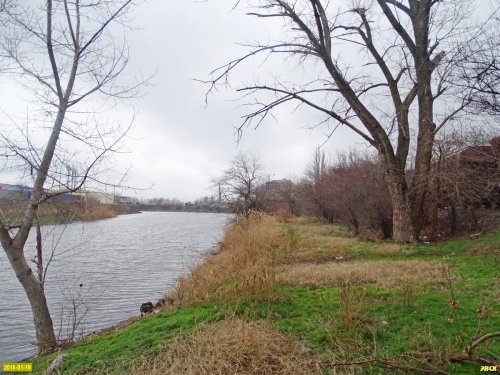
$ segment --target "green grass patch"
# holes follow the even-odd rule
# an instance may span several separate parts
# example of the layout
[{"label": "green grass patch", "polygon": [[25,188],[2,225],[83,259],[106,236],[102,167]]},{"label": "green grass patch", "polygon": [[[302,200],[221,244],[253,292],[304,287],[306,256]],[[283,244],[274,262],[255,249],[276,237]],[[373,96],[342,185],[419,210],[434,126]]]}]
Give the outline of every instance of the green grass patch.
[{"label": "green grass patch", "polygon": [[[159,352],[168,340],[176,336],[181,336],[191,332],[197,323],[215,321],[225,317],[217,305],[203,305],[198,307],[188,308],[182,308],[174,312],[166,313],[160,313],[133,323],[112,334],[95,337],[85,342],[79,343],[67,350],[62,352],[68,354],[64,361],[62,373],[67,374],[83,373],[88,374],[115,373],[126,371],[140,360]],[[42,373],[56,356],[54,355],[38,358],[34,362],[35,373]]]},{"label": "green grass patch", "polygon": [[[306,346],[321,353],[328,358],[329,353],[335,353],[335,361],[356,361],[372,357],[391,358],[396,362],[409,355],[429,359],[434,365],[450,371],[454,374],[469,373],[478,369],[476,364],[447,364],[440,362],[447,354],[460,352],[474,339],[485,333],[492,332],[500,328],[499,304],[493,286],[492,267],[483,264],[489,262],[483,257],[471,263],[472,267],[482,264],[488,272],[481,273],[477,279],[463,279],[451,282],[456,305],[450,304],[451,294],[448,283],[417,285],[392,289],[383,289],[370,285],[355,286],[354,298],[346,301],[339,298],[344,292],[341,286],[326,286],[318,288],[308,288],[283,286],[279,289],[287,297],[277,302],[266,302],[251,299],[237,306],[236,313],[252,319],[265,319],[271,321],[277,329],[293,335]],[[500,340],[493,340],[477,352],[499,360]],[[485,307],[486,314],[477,313],[481,306]],[[467,268],[466,263],[459,266]]]},{"label": "green grass patch", "polygon": [[406,245],[403,252],[407,255],[440,255],[442,256],[462,254],[468,252],[472,254],[478,253],[478,254],[487,252],[500,251],[500,232],[489,234],[474,238],[455,239],[444,242],[439,242],[427,244],[414,244]]}]

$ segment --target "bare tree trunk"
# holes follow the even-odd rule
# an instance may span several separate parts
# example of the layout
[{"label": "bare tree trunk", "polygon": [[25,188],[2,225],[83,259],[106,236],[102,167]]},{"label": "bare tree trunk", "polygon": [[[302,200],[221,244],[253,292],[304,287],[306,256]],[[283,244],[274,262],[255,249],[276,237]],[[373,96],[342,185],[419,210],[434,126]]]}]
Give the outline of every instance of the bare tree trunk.
[{"label": "bare tree trunk", "polygon": [[43,270],[43,262],[42,241],[41,229],[40,224],[38,218],[38,212],[35,220],[36,232],[36,236],[37,264],[37,268],[38,280],[40,281],[42,288],[42,290],[44,285]]},{"label": "bare tree trunk", "polygon": [[430,57],[429,46],[430,14],[433,1],[427,0],[416,3],[410,3],[410,8],[413,15],[413,21],[415,44],[415,52],[414,56],[417,80],[418,116],[419,121],[418,128],[417,147],[415,163],[415,174],[411,188],[411,204],[413,220],[414,238],[417,241],[423,226],[424,210],[424,206],[429,184],[431,159],[435,136],[436,127],[433,121],[433,106],[434,102],[431,79],[433,70],[442,57],[437,55],[432,62]]},{"label": "bare tree trunk", "polygon": [[393,199],[393,240],[398,243],[407,243],[412,242],[413,235],[413,231],[412,218],[410,206],[406,200],[402,197],[397,197],[399,198]]},{"label": "bare tree trunk", "polygon": [[6,253],[10,263],[18,279],[23,287],[28,298],[31,306],[35,328],[39,354],[45,354],[50,352],[56,347],[57,343],[53,328],[53,324],[48,307],[42,285],[38,280],[26,261],[22,251],[12,246],[7,249]]},{"label": "bare tree trunk", "polygon": [[391,197],[393,208],[393,241],[400,243],[407,243],[412,241],[414,232],[411,207],[409,199],[408,189],[404,173],[401,171],[399,172],[391,167],[387,172],[388,181],[388,186]]},{"label": "bare tree trunk", "polygon": [[[143,85],[142,81],[130,88],[114,85],[115,80],[123,71],[127,62],[128,53],[126,43],[121,46],[108,34],[107,27],[123,16],[133,1],[127,0],[104,3],[99,1],[84,5],[79,1],[65,1],[46,0],[45,9],[39,8],[46,16],[37,16],[35,10],[16,5],[7,15],[8,21],[6,25],[20,32],[19,37],[8,36],[8,43],[0,42],[1,55],[10,58],[13,74],[21,73],[40,85],[41,91],[30,87],[37,99],[42,93],[47,96],[42,103],[52,109],[46,113],[56,114],[41,160],[37,157],[32,162],[32,145],[27,138],[29,146],[28,156],[23,156],[23,148],[4,136],[0,135],[7,148],[13,148],[15,153],[36,172],[32,194],[27,204],[24,216],[14,237],[10,232],[12,228],[0,218],[0,242],[19,281],[27,294],[32,309],[39,354],[47,353],[56,347],[56,340],[43,286],[44,274],[40,230],[37,216],[40,205],[53,195],[43,190],[48,178],[60,185],[62,180],[49,174],[68,108],[76,105],[90,95],[99,92],[112,97],[133,97],[135,89]],[[95,164],[108,152],[112,152],[117,141],[110,147],[105,145],[105,131],[98,130],[99,139],[95,147],[67,125],[66,133],[91,147],[96,158],[85,170],[78,185],[73,181],[67,190],[76,191],[82,187]],[[37,271],[35,275],[25,259],[24,248],[34,224],[37,232]],[[45,49],[47,62],[29,57],[21,58],[28,51],[24,45],[24,35],[37,36],[25,44],[39,52]],[[84,134],[91,134],[84,124],[71,123],[77,127],[81,126]],[[105,34],[112,39],[108,42],[101,42]],[[81,83],[75,90],[76,80]],[[90,12],[88,17],[81,12]],[[39,29],[46,26],[45,31]]]},{"label": "bare tree trunk", "polygon": [[450,232],[453,236],[456,233],[457,229],[457,215],[456,208],[454,203],[451,203],[450,207],[448,212],[449,212],[450,228]]},{"label": "bare tree trunk", "polygon": [[[424,207],[429,185],[430,173],[430,167],[432,156],[432,151],[435,137],[434,132],[434,125],[432,121],[432,98],[426,98],[422,104],[418,107],[422,107],[420,116],[422,123],[420,127],[417,143],[417,151],[415,165],[415,174],[411,190],[411,199],[414,233],[413,233],[415,240],[417,240],[423,227],[423,220],[425,216],[424,211]],[[426,96],[431,95],[426,93]]]}]

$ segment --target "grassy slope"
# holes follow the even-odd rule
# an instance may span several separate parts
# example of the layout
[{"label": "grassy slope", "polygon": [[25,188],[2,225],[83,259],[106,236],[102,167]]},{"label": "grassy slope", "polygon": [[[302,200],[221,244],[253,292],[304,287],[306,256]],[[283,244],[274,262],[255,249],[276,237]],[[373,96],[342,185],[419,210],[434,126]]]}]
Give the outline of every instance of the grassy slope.
[{"label": "grassy slope", "polygon": [[[185,336],[200,326],[229,316],[242,316],[251,321],[264,321],[309,348],[322,364],[323,369],[311,368],[310,373],[334,373],[331,363],[359,361],[378,358],[402,365],[428,369],[437,368],[453,374],[479,373],[479,364],[450,364],[445,360],[449,354],[461,351],[471,340],[500,327],[500,312],[499,266],[494,256],[500,249],[500,232],[474,239],[457,240],[429,245],[404,245],[366,243],[348,237],[341,227],[303,220],[281,225],[267,219],[265,225],[279,226],[283,238],[278,243],[268,240],[277,233],[262,232],[262,227],[252,236],[237,243],[248,241],[256,249],[271,241],[273,245],[255,254],[258,258],[231,256],[231,245],[239,240],[226,235],[224,250],[209,262],[207,269],[194,274],[191,279],[199,282],[181,284],[177,299],[181,307],[138,321],[110,335],[94,338],[69,349],[63,373],[127,373],[146,358],[160,361],[164,345],[174,337]],[[373,260],[385,267],[402,260],[406,262],[418,260],[423,268],[398,274],[395,269],[394,280],[388,284],[386,277],[379,279],[363,269],[357,270],[357,264]],[[393,368],[371,362],[362,365],[334,367],[341,373],[404,373]],[[331,283],[320,281],[323,268],[337,265],[344,267],[357,283],[349,284],[349,279]],[[285,286],[281,277],[289,267],[310,267],[318,278],[313,281],[291,279]],[[500,340],[491,340],[477,352],[500,360]],[[256,259],[265,258],[268,252],[274,254],[258,267],[268,267],[259,281],[252,277]],[[420,278],[427,265],[444,270],[431,279]],[[35,371],[41,371],[54,356],[35,360]],[[219,278],[216,283],[208,283],[206,277]],[[241,246],[236,252],[242,253],[250,251]],[[331,263],[337,256],[343,263]],[[375,277],[366,283],[362,277]],[[230,266],[231,262],[239,265],[233,270]]]},{"label": "grassy slope", "polygon": [[[182,308],[168,313],[162,312],[148,318],[133,323],[112,334],[91,338],[74,346],[67,351],[69,355],[64,362],[64,373],[73,373],[82,372],[99,374],[110,371],[117,372],[127,371],[132,366],[145,357],[153,355],[158,352],[164,343],[173,337],[186,334],[192,330],[197,323],[214,321],[223,317],[216,305],[202,305],[195,308]],[[35,373],[40,372],[48,366],[56,355],[54,354],[46,357],[38,358],[34,361]]]}]

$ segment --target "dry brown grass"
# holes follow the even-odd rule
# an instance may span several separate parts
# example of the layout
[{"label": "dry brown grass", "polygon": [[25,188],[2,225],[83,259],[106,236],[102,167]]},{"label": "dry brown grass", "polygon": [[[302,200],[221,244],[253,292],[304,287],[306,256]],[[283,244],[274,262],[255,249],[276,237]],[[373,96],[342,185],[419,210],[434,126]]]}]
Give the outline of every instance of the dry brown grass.
[{"label": "dry brown grass", "polygon": [[353,331],[364,322],[365,318],[366,302],[366,292],[364,288],[348,283],[346,284],[342,284],[339,295],[340,311],[340,318],[349,331]]},{"label": "dry brown grass", "polygon": [[352,238],[338,237],[311,235],[308,236],[301,233],[301,238],[295,250],[289,254],[289,261],[294,262],[312,262],[329,260],[341,255],[345,255],[349,253],[348,249],[358,242],[357,240]]},{"label": "dry brown grass", "polygon": [[328,223],[325,223],[320,221],[314,222],[310,222],[311,218],[296,218],[293,222],[296,224],[299,231],[304,237],[308,237],[316,235],[321,236],[346,237],[352,237],[346,228],[340,225]]},{"label": "dry brown grass", "polygon": [[288,241],[287,237],[274,218],[260,213],[254,213],[246,217],[242,216],[237,218],[234,223],[227,231],[217,253],[211,255],[187,277],[180,279],[178,288],[167,298],[185,305],[190,305],[208,301],[241,298],[258,293],[273,286],[276,281],[276,270],[274,264],[287,247]]},{"label": "dry brown grass", "polygon": [[380,243],[376,244],[370,244],[370,248],[366,251],[367,254],[382,255],[393,255],[400,254],[401,252],[401,246],[400,244],[390,243]]},{"label": "dry brown grass", "polygon": [[81,205],[76,205],[73,209],[75,213],[80,219],[85,220],[96,220],[110,218],[117,216],[119,214],[126,213],[125,209],[118,205],[112,204],[102,204],[95,202],[88,202]]},{"label": "dry brown grass", "polygon": [[278,332],[265,323],[248,322],[242,319],[232,318],[227,320],[215,323],[199,328],[193,333],[185,337],[176,339],[165,347],[159,355],[147,361],[133,371],[132,374],[169,375],[206,375],[217,374],[221,375],[244,374],[253,375],[278,374],[303,375],[319,373],[319,360],[309,354],[300,354],[300,345],[289,337]]},{"label": "dry brown grass", "polygon": [[[348,283],[373,283],[388,287],[393,287],[416,281],[426,281],[440,278],[441,273],[438,265],[428,262],[411,261],[351,260],[352,248],[359,244],[358,239],[346,237],[336,237],[331,233],[343,228],[322,223],[304,224],[300,223],[300,219],[292,219],[301,238],[294,249],[290,249],[289,239],[275,217],[259,213],[253,213],[247,217],[240,216],[226,232],[217,252],[211,255],[188,276],[181,279],[176,290],[167,296],[167,300],[176,305],[193,305],[210,301],[232,301],[258,295],[263,291],[268,291],[279,282],[294,285],[318,285]],[[398,244],[380,243],[369,246],[366,252],[379,255],[398,254],[401,250]],[[292,264],[284,266],[277,265],[283,259]],[[328,261],[341,259],[348,262],[332,263]],[[267,292],[268,297],[273,297]]]},{"label": "dry brown grass", "polygon": [[292,222],[296,220],[296,216],[288,210],[286,209],[278,209],[274,214],[274,216],[277,220],[278,222],[283,223],[288,223]]},{"label": "dry brown grass", "polygon": [[409,282],[416,283],[420,282],[435,281],[442,278],[442,266],[438,263],[419,261],[400,261],[378,260],[366,260],[362,261],[357,261],[338,263],[312,264],[295,264],[282,267],[281,271],[277,277],[278,281],[292,285],[308,285],[317,286],[331,284],[354,283],[352,284],[370,283],[389,288],[399,287]]}]

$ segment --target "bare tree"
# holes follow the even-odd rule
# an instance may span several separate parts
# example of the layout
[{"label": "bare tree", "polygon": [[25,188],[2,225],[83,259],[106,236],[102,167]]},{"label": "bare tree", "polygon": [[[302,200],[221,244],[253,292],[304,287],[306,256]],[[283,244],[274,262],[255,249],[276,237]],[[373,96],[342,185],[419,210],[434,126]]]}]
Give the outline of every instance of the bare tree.
[{"label": "bare tree", "polygon": [[336,218],[341,220],[348,224],[352,231],[356,234],[363,232],[374,232],[382,238],[387,239],[392,237],[392,209],[389,191],[379,160],[376,156],[352,151],[338,155],[338,161],[329,168],[328,174],[331,186],[331,194],[333,205],[332,209]]},{"label": "bare tree", "polygon": [[306,176],[301,184],[301,191],[299,204],[305,201],[312,200],[316,207],[316,213],[328,221],[339,220],[348,225],[350,230],[355,234],[368,231],[374,231],[383,238],[391,238],[392,232],[392,209],[386,181],[378,158],[368,154],[364,154],[352,150],[345,153],[340,153],[335,162],[327,162],[324,153],[316,151],[312,161],[306,171]]},{"label": "bare tree", "polygon": [[306,168],[305,177],[301,182],[301,186],[304,193],[304,197],[310,199],[316,207],[322,217],[330,222],[334,220],[331,201],[331,191],[328,189],[332,186],[328,182],[328,169],[329,167],[326,154],[318,148],[315,152],[311,161]]},{"label": "bare tree", "polygon": [[[50,352],[57,345],[52,322],[43,287],[43,271],[38,264],[38,277],[29,266],[24,249],[30,232],[35,224],[38,228],[37,214],[40,206],[55,195],[78,190],[86,181],[95,179],[95,169],[108,153],[116,151],[118,142],[122,139],[127,129],[121,131],[115,126],[107,126],[96,119],[95,112],[88,112],[84,104],[92,106],[91,97],[98,93],[113,98],[133,97],[143,82],[130,86],[119,85],[117,79],[123,73],[128,61],[128,45],[111,34],[111,28],[125,25],[127,11],[132,4],[132,0],[115,1],[47,0],[44,6],[36,5],[32,8],[17,6],[6,7],[2,13],[2,35],[0,47],[3,55],[8,58],[9,70],[13,77],[37,99],[41,110],[37,116],[43,124],[34,138],[32,124],[37,119],[29,119],[29,125],[18,126],[21,136],[16,139],[13,131],[2,132],[0,155],[5,163],[3,168],[24,169],[33,177],[33,188],[20,223],[10,223],[0,217],[0,240],[10,264],[27,295],[32,309],[39,354]],[[75,159],[75,142],[85,147],[86,158],[78,172],[68,167]],[[50,193],[46,187],[59,187],[57,193]],[[60,145],[63,136],[67,145]],[[37,146],[41,138],[45,145]],[[41,263],[41,247],[39,257]]]},{"label": "bare tree", "polygon": [[222,175],[213,179],[212,184],[213,188],[217,190],[220,199],[226,202],[238,212],[245,213],[252,209],[258,209],[262,208],[264,197],[262,193],[264,191],[259,188],[265,180],[263,167],[259,159],[256,155],[248,153],[239,153],[232,161],[230,167],[224,171]]},{"label": "bare tree", "polygon": [[[209,93],[220,84],[226,84],[230,73],[248,59],[263,54],[266,62],[275,55],[297,56],[312,69],[319,69],[318,78],[301,83],[299,78],[285,79],[282,72],[269,83],[258,83],[240,87],[238,92],[256,97],[253,109],[244,116],[240,129],[252,123],[259,124],[278,107],[291,102],[310,108],[325,116],[324,122],[332,121],[353,131],[378,151],[385,172],[393,206],[393,235],[395,241],[406,242],[417,239],[422,225],[421,221],[428,183],[434,138],[443,127],[454,120],[471,101],[463,91],[454,89],[447,78],[456,70],[455,57],[466,41],[465,32],[472,38],[480,31],[465,24],[466,16],[471,10],[469,2],[451,2],[440,0],[398,0],[354,1],[335,3],[319,0],[264,0],[255,2],[250,14],[263,19],[280,19],[286,29],[285,39],[275,43],[257,43],[248,45],[250,52],[212,71]],[[409,166],[409,153],[413,146],[415,150],[414,165]],[[407,169],[413,169],[411,182],[407,175]],[[356,49],[354,54],[346,51]],[[438,99],[443,104],[436,106]]]},{"label": "bare tree", "polygon": [[[474,110],[480,113],[486,113],[497,117],[500,113],[500,36],[498,33],[498,28],[500,24],[500,16],[495,11],[487,24],[483,26],[482,33],[472,40],[463,48],[458,56],[458,64],[459,68],[457,74],[454,78],[456,84],[464,90],[469,90]],[[497,2],[497,8],[500,4]]]}]

